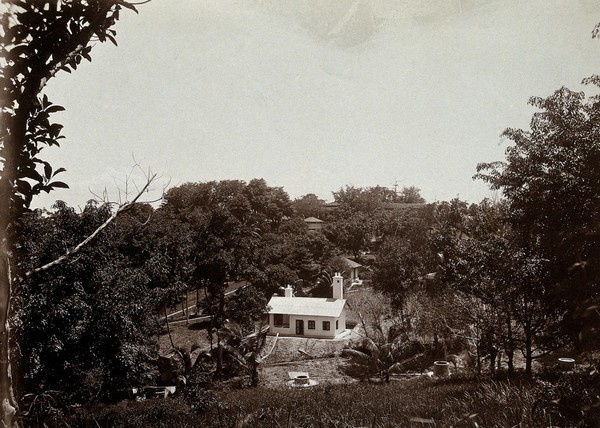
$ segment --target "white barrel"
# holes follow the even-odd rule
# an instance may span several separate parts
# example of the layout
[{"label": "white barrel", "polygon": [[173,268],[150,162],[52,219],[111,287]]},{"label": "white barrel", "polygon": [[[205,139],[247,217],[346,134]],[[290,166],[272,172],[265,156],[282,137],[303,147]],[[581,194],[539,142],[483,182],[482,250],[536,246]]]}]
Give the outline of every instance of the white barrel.
[{"label": "white barrel", "polygon": [[450,362],[441,360],[439,361],[435,361],[434,364],[434,368],[433,372],[434,376],[439,377],[445,377],[449,376],[449,363]]},{"label": "white barrel", "polygon": [[572,358],[558,358],[559,366],[561,369],[566,371],[571,370],[574,368],[575,360]]}]

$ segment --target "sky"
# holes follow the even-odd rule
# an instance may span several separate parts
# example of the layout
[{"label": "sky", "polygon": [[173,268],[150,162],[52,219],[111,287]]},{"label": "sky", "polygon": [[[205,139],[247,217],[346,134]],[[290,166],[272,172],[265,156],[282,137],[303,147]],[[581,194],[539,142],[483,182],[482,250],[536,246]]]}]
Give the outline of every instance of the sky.
[{"label": "sky", "polygon": [[[50,100],[67,108],[53,118],[64,125],[61,147],[44,149],[45,159],[68,170],[59,177],[71,186],[36,198],[34,206],[49,207],[57,198],[78,207],[105,190],[115,200],[136,163],[157,173],[163,180],[154,187],[215,180],[264,178],[270,186],[283,187],[293,199],[311,192],[330,202],[333,192],[345,186],[417,186],[428,203],[458,198],[473,202],[496,195],[484,182],[472,180],[477,163],[502,160],[509,142],[500,137],[506,127],[527,128],[534,109],[526,104],[530,96],[548,96],[562,86],[582,91],[581,79],[600,72],[600,40],[592,39],[591,32],[600,19],[600,7],[595,0],[332,0],[245,0],[241,1],[203,0],[154,1],[138,6],[139,14],[124,10],[116,27],[118,45],[96,43],[90,63],[84,62],[74,74],[58,74],[45,88]],[[131,181],[144,181],[140,174]]]}]

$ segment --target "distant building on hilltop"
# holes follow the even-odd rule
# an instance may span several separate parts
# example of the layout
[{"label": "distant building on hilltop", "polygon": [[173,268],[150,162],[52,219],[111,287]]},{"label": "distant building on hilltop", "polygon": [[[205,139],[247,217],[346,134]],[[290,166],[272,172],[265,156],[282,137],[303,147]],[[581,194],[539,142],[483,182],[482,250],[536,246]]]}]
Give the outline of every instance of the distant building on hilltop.
[{"label": "distant building on hilltop", "polygon": [[322,232],[323,226],[325,222],[315,217],[309,217],[305,219],[304,220],[304,221],[307,226],[309,232]]},{"label": "distant building on hilltop", "polygon": [[363,266],[355,261],[345,257],[342,259],[349,271],[350,277],[350,282],[353,284],[358,283],[362,283],[362,282],[359,277],[359,271]]}]

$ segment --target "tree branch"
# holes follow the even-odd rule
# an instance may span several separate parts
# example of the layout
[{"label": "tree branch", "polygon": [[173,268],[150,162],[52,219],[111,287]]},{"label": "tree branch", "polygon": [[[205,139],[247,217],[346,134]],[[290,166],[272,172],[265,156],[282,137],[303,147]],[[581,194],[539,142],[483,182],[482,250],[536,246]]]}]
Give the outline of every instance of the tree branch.
[{"label": "tree branch", "polygon": [[118,217],[122,213],[132,208],[137,202],[143,193],[147,191],[150,185],[156,178],[158,174],[152,173],[147,179],[145,184],[132,200],[132,201],[121,204],[102,225],[97,228],[84,240],[77,245],[72,249],[67,251],[65,254],[50,262],[29,271],[24,274],[28,277],[36,273],[47,270],[66,261],[76,254],[91,241],[104,229]]}]

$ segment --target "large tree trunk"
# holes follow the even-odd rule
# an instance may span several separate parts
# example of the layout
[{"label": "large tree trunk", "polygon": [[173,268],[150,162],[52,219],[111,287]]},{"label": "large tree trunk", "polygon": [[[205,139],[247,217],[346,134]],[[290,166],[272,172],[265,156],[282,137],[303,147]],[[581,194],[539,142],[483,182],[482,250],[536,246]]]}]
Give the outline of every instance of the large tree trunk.
[{"label": "large tree trunk", "polygon": [[251,363],[251,378],[250,383],[251,387],[257,387],[259,382],[258,381],[258,364],[254,363]]},{"label": "large tree trunk", "polygon": [[9,333],[10,331],[8,320],[10,308],[10,302],[12,282],[10,269],[9,252],[7,251],[6,244],[2,244],[0,250],[0,406],[1,426],[12,427],[18,425],[15,418],[18,408],[13,391]]},{"label": "large tree trunk", "polygon": [[0,426],[12,427],[18,425],[15,417],[18,410],[18,406],[14,394],[10,349],[11,339],[9,321],[13,282],[12,261],[14,246],[13,235],[15,231],[10,228],[15,226],[15,208],[12,201],[14,189],[17,178],[17,171],[20,151],[25,139],[27,116],[22,110],[29,106],[24,102],[24,107],[18,110],[14,116],[8,119],[7,129],[11,131],[4,133],[3,150],[4,163],[0,180]]},{"label": "large tree trunk", "polygon": [[526,335],[525,340],[525,353],[526,365],[525,369],[527,377],[532,375],[533,348],[532,350],[532,336],[530,332],[526,330],[525,335]]},{"label": "large tree trunk", "polygon": [[505,351],[507,355],[508,363],[507,361],[508,367],[508,373],[511,377],[514,373],[514,341],[512,329],[512,321],[510,315],[507,318],[507,345]]},{"label": "large tree trunk", "polygon": [[[9,226],[11,223],[12,211],[11,207],[12,185],[16,176],[16,153],[12,147],[5,147],[5,161],[2,178],[0,180],[0,426],[12,427],[18,425],[15,418],[18,408],[13,389],[10,345],[11,341],[9,321],[12,287],[11,258],[13,247]],[[12,141],[5,141],[5,145],[10,145]]]}]

